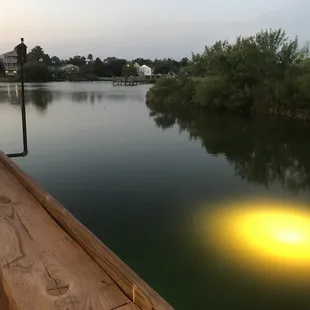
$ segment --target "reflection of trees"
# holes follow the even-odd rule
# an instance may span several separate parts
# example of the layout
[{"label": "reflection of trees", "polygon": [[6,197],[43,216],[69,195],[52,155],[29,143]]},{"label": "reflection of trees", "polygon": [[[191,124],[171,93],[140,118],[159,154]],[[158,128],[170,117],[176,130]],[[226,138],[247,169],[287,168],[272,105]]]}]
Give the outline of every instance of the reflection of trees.
[{"label": "reflection of trees", "polygon": [[72,94],[72,101],[75,102],[79,102],[77,103],[83,102],[87,102],[88,97],[88,93],[86,92],[75,92],[73,93]]},{"label": "reflection of trees", "polygon": [[95,94],[92,92],[90,95],[90,103],[93,104],[95,103],[96,97],[95,99]]},{"label": "reflection of trees", "polygon": [[101,102],[103,99],[103,95],[100,93],[99,92],[96,96],[96,98],[97,102]]},{"label": "reflection of trees", "polygon": [[173,127],[175,125],[176,119],[172,116],[168,114],[164,114],[160,115],[154,115],[154,119],[159,128],[167,129]]},{"label": "reflection of trees", "polygon": [[158,127],[165,129],[173,126],[174,123],[178,124],[180,130],[185,130],[189,133],[190,139],[199,139],[202,143],[208,153],[216,155],[224,155],[227,159],[234,167],[237,175],[246,181],[267,187],[277,183],[286,189],[296,192],[300,190],[310,190],[310,148],[307,144],[307,140],[310,132],[310,126],[306,123],[282,119],[254,118],[248,119],[230,115],[188,113],[188,111],[172,110],[168,112],[149,105],[151,112],[150,114],[154,119]]},{"label": "reflection of trees", "polygon": [[[63,87],[56,88],[50,87],[49,84],[26,84],[25,91],[25,104],[32,104],[40,111],[46,111],[48,106],[52,101],[67,100],[76,103],[90,103],[92,104],[105,102],[109,101],[114,102],[135,101],[144,102],[144,91],[135,91],[120,89],[109,89],[97,90],[93,90],[91,86],[89,90],[87,90],[88,85],[81,85],[81,89],[72,91],[71,87],[61,89]],[[16,105],[20,105],[21,101],[21,90],[19,84],[0,84],[0,103]]]},{"label": "reflection of trees", "polygon": [[39,89],[33,88],[35,89],[28,90],[25,95],[25,99],[26,103],[28,102],[34,105],[38,110],[42,112],[46,111],[49,104],[53,102],[53,93],[49,91],[45,88],[37,88]]},{"label": "reflection of trees", "polygon": [[[139,101],[144,101],[144,96],[139,93],[130,93],[124,92],[124,93],[117,91],[118,92],[104,91],[100,92],[88,91],[78,91],[71,93],[71,98],[72,102],[81,103],[90,103],[92,104],[101,102],[104,100],[119,102],[123,102],[128,100]],[[63,96],[69,95],[65,93],[64,92]]]},{"label": "reflection of trees", "polygon": [[[25,89],[25,105],[32,104],[41,112],[46,110],[48,106],[54,99],[54,94],[46,88],[40,87],[34,87],[32,88]],[[13,85],[8,84],[4,87],[0,87],[0,103],[8,103],[14,105],[21,105],[21,90],[19,85]]]}]

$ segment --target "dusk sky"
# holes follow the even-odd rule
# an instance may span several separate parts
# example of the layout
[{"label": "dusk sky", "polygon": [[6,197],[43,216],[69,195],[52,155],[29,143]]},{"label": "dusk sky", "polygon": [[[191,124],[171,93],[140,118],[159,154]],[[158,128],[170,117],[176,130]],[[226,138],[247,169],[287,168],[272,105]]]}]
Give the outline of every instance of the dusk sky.
[{"label": "dusk sky", "polygon": [[21,36],[25,37],[25,41],[30,49],[35,45],[41,45],[47,54],[63,57],[73,56],[77,54],[84,55],[91,53],[96,57],[116,56],[130,59],[138,57],[154,58],[191,56],[191,52],[201,52],[205,45],[211,44],[218,39],[228,39],[232,41],[239,35],[251,35],[263,28],[284,28],[291,37],[298,35],[302,43],[310,41],[310,0],[304,0],[173,0],[128,0],[109,1],[105,0],[55,0],[51,1],[43,0],[16,0],[1,2],[2,15],[0,21],[1,36],[0,41],[0,53],[10,50],[18,43]]}]

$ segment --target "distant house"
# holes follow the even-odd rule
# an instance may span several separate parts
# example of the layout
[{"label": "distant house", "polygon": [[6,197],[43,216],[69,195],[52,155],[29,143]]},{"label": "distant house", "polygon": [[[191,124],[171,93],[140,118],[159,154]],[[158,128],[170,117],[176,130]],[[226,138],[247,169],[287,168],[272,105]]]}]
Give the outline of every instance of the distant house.
[{"label": "distant house", "polygon": [[6,75],[9,76],[15,76],[18,72],[19,69],[17,52],[15,51],[11,51],[0,55],[0,61],[2,61],[4,65]]},{"label": "distant house", "polygon": [[80,68],[77,66],[71,64],[67,64],[67,65],[62,66],[57,69],[60,71],[62,71],[67,73],[78,72],[79,72]]},{"label": "distant house", "polygon": [[140,70],[141,66],[136,62],[132,65],[138,70]]},{"label": "distant house", "polygon": [[151,68],[145,65],[140,66],[137,62],[134,65],[134,66],[137,70],[139,76],[142,76],[151,77],[153,73]]},{"label": "distant house", "polygon": [[152,76],[152,68],[149,67],[145,65],[142,65],[141,68],[143,70],[141,70],[144,76]]}]

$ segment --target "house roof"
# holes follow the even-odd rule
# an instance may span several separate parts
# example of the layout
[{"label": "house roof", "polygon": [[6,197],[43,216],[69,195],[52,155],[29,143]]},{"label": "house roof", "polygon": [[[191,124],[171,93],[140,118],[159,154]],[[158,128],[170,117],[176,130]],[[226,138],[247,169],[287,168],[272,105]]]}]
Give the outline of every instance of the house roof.
[{"label": "house roof", "polygon": [[14,51],[10,51],[2,54],[0,56],[17,56],[17,52],[13,50]]},{"label": "house roof", "polygon": [[65,65],[59,68],[59,70],[75,69],[79,69],[79,67],[72,64],[69,64]]}]

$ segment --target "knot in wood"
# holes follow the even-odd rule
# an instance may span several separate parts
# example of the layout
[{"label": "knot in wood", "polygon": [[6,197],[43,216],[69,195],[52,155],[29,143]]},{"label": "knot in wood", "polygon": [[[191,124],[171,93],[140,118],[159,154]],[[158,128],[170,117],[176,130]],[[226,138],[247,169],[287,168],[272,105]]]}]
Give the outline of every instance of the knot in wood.
[{"label": "knot in wood", "polygon": [[47,281],[47,287],[46,289],[48,294],[49,294],[53,296],[58,296],[63,295],[67,292],[69,288],[69,284],[65,281],[60,279],[53,278],[49,278]]},{"label": "knot in wood", "polygon": [[12,202],[10,201],[12,200],[4,196],[0,195],[0,203],[5,204]]}]

